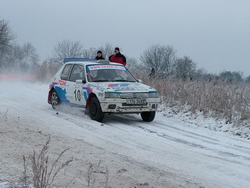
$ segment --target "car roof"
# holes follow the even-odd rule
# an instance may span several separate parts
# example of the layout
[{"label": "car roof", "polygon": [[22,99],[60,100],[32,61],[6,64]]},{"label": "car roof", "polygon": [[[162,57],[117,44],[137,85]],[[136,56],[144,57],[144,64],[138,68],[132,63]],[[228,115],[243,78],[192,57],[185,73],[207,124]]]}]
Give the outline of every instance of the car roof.
[{"label": "car roof", "polygon": [[65,66],[67,64],[74,64],[85,65],[96,64],[100,64],[96,62],[86,61],[70,61],[66,63],[65,62]]},{"label": "car roof", "polygon": [[108,65],[106,64],[118,65],[116,64],[121,65],[123,64],[112,62],[111,62],[108,60],[98,60],[94,59],[80,58],[67,58],[63,60],[63,63],[66,64],[73,64],[71,63],[82,65],[98,64],[97,65],[103,64]]}]

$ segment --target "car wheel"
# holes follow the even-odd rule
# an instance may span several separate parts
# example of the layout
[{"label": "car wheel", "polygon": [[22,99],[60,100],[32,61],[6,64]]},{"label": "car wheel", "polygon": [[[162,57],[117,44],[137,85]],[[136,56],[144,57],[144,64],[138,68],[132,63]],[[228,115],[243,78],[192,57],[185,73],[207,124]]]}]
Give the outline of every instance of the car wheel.
[{"label": "car wheel", "polygon": [[61,102],[56,91],[54,90],[53,89],[51,96],[51,104],[53,109],[56,109],[61,103]]},{"label": "car wheel", "polygon": [[155,116],[155,111],[151,111],[153,112],[142,112],[141,115],[143,121],[150,122],[154,120]]},{"label": "car wheel", "polygon": [[104,114],[101,109],[101,107],[99,101],[96,97],[95,97],[91,99],[89,109],[89,114],[91,119],[94,120],[99,121],[97,122],[102,122],[103,118],[104,118]]}]

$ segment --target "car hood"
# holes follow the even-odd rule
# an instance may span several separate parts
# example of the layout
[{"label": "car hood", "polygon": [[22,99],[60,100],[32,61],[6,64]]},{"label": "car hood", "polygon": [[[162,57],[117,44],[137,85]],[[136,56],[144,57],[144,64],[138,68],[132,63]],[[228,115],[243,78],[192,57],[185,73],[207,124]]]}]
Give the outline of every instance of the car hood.
[{"label": "car hood", "polygon": [[146,92],[154,90],[156,89],[151,88],[153,87],[137,82],[112,82],[108,83],[104,82],[106,83],[98,83],[98,87],[109,91],[112,92],[112,91],[117,92]]}]

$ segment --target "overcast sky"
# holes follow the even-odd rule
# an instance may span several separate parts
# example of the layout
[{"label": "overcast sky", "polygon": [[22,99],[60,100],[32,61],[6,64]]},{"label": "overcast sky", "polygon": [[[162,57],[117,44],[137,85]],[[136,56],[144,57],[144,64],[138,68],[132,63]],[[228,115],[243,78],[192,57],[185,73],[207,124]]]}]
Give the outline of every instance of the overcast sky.
[{"label": "overcast sky", "polygon": [[11,28],[16,35],[18,44],[23,44],[29,42],[33,44],[36,48],[41,60],[51,56],[53,48],[57,43],[66,39],[72,41],[80,41],[86,48],[103,46],[107,43],[120,47],[122,53],[128,57],[135,57],[138,61],[144,50],[155,44],[166,45],[172,46],[177,52],[177,57],[189,56],[197,65],[197,68],[203,68],[210,73],[218,73],[222,71],[237,71],[241,72],[246,76],[250,76],[250,0],[152,0],[126,0],[122,1],[118,0],[0,0],[0,18],[8,21]]}]

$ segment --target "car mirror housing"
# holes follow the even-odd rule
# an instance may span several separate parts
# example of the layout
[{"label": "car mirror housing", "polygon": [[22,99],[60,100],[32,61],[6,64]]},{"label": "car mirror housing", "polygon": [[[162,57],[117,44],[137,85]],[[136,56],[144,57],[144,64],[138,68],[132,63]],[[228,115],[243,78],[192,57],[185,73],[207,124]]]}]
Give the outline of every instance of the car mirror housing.
[{"label": "car mirror housing", "polygon": [[76,79],[76,84],[85,84],[86,82],[87,81],[78,79],[77,81]]}]

